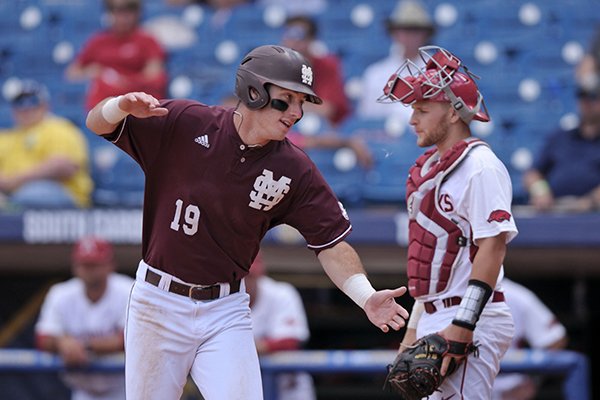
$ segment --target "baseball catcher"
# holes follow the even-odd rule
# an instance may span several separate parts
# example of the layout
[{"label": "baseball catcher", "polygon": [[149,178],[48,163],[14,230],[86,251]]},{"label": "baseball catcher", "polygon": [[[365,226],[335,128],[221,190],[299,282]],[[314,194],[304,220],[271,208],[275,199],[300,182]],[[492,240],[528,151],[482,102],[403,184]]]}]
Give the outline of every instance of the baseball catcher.
[{"label": "baseball catcher", "polygon": [[[480,91],[475,82],[476,78],[455,54],[434,45],[419,48],[420,64],[408,60],[389,78],[384,87],[380,102],[400,102],[412,108],[410,123],[414,129],[418,147],[426,149],[410,168],[406,186],[406,203],[408,218],[407,274],[409,291],[415,302],[399,354],[392,366],[385,386],[398,393],[404,399],[491,399],[494,380],[499,371],[500,360],[510,345],[514,330],[513,320],[502,289],[503,263],[508,244],[518,233],[511,210],[512,190],[510,176],[506,168],[487,143],[471,135],[470,124],[474,121],[485,123],[491,119]],[[467,356],[474,352],[479,356],[469,357],[467,366]],[[464,368],[456,368],[461,362]]]},{"label": "baseball catcher", "polygon": [[393,363],[388,366],[388,374],[385,381],[384,389],[399,394],[403,400],[418,400],[429,396],[441,385],[445,377],[453,372],[457,365],[453,357],[450,362],[446,375],[442,375],[442,364],[444,356],[449,355],[458,358],[464,357],[471,353],[477,354],[477,346],[471,343],[465,343],[449,341],[435,332],[420,339],[398,354]]}]

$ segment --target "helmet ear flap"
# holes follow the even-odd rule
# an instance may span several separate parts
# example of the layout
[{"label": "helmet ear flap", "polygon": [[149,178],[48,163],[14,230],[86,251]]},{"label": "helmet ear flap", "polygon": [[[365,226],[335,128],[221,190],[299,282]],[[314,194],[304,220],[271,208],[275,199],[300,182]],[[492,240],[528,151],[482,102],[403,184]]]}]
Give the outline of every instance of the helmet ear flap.
[{"label": "helmet ear flap", "polygon": [[[253,74],[243,70],[238,70],[236,77],[236,94],[241,101],[250,109],[260,109],[267,105],[270,99],[269,93],[266,89],[264,84]],[[254,98],[251,94],[251,90],[255,90],[258,95]]]}]

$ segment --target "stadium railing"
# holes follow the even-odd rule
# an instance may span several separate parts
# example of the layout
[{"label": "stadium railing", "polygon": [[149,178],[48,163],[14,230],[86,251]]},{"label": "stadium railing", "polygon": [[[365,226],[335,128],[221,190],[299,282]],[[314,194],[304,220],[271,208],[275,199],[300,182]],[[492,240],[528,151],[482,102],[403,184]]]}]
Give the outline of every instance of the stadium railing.
[{"label": "stadium railing", "polygon": [[[360,374],[385,374],[387,365],[394,359],[396,351],[392,350],[303,350],[299,351],[285,351],[260,358],[265,400],[277,400],[275,376],[280,373],[302,371],[317,374],[353,373]],[[563,395],[566,400],[582,400],[591,399],[589,375],[589,362],[586,356],[574,351],[510,350],[501,362],[501,373],[511,373],[515,372],[536,374],[559,375],[564,376],[563,387]],[[19,372],[24,373],[65,371],[65,366],[57,355],[29,349],[1,349],[0,354],[0,373]],[[124,372],[124,356],[114,356],[99,360],[82,370],[89,372]]]}]

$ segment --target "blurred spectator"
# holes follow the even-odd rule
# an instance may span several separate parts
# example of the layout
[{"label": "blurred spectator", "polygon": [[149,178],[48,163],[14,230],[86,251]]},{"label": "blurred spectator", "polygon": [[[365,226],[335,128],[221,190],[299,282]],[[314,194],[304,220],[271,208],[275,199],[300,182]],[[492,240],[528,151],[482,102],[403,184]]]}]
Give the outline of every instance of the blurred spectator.
[{"label": "blurred spectator", "polygon": [[210,25],[215,30],[219,30],[223,29],[229,20],[234,9],[239,6],[250,3],[250,0],[166,0],[167,3],[173,5],[184,5],[195,4],[209,6],[214,12],[210,17]]},{"label": "blurred spectator", "polygon": [[590,89],[580,87],[577,91],[580,124],[573,129],[567,131],[559,130],[546,138],[544,143],[534,162],[532,169],[524,174],[524,184],[530,195],[530,204],[540,211],[562,211],[583,212],[600,209],[600,84]]},{"label": "blurred spectator", "polygon": [[67,78],[74,81],[91,79],[85,105],[88,110],[106,97],[119,95],[126,92],[135,91],[144,91],[158,98],[164,98],[166,94],[167,76],[165,68],[165,51],[154,37],[140,28],[141,0],[104,0],[105,7],[108,13],[108,29],[96,33],[84,44],[83,48],[76,58],[66,69]]},{"label": "blurred spectator", "polygon": [[[288,283],[276,281],[265,275],[265,265],[260,252],[245,279],[246,289],[250,297],[250,302],[253,331],[256,345],[259,356],[283,350],[299,350],[309,337],[309,329],[306,315],[300,295],[295,287]],[[285,373],[277,376],[278,400],[309,400],[316,399],[311,375],[305,373]]]},{"label": "blurred spectator", "polygon": [[[291,130],[286,137],[297,146],[305,150],[321,148],[322,149],[329,149],[350,148],[356,156],[357,161],[363,168],[370,168],[373,164],[373,157],[371,152],[366,143],[358,137],[344,137],[339,135],[334,131],[318,135],[305,135],[295,130]],[[240,101],[235,95],[230,95],[222,99],[221,105],[228,107],[237,108]]]},{"label": "blurred spectator", "polygon": [[412,61],[419,67],[424,65],[418,54],[419,47],[429,44],[430,40],[436,31],[430,16],[422,3],[417,0],[400,0],[391,15],[385,22],[387,31],[392,40],[389,56],[372,64],[365,69],[362,79],[363,90],[356,112],[358,116],[365,118],[385,118],[391,115],[405,119],[407,126],[412,111],[410,107],[405,107],[401,102],[381,104],[376,101],[383,93],[381,82],[391,76],[407,59]]},{"label": "blurred spectator", "polygon": [[[112,245],[104,240],[92,237],[84,237],[75,244],[72,253],[72,272],[75,277],[51,287],[43,303],[39,319],[35,327],[37,345],[40,350],[56,353],[61,357],[65,365],[71,367],[85,366],[99,357],[119,354],[124,351],[124,341],[123,332],[125,324],[127,303],[133,282],[132,278],[115,272],[115,263]],[[71,387],[73,400],[114,400],[125,399],[125,384],[124,373],[96,373],[68,372],[62,376],[67,386]]]},{"label": "blurred spectator", "polygon": [[600,86],[600,26],[596,31],[592,39],[590,47],[576,68],[576,77],[580,86],[587,90],[592,90],[596,87]]},{"label": "blurred spectator", "polygon": [[263,7],[274,6],[283,7],[285,10],[287,15],[316,15],[325,11],[328,6],[328,0],[255,0],[256,4]]},{"label": "blurred spectator", "polygon": [[15,124],[14,128],[0,131],[0,194],[6,207],[19,208],[65,208],[89,206],[93,184],[89,173],[87,145],[83,134],[71,121],[50,113],[50,98],[47,88],[38,82],[31,80],[22,80],[16,94],[10,101]]},{"label": "blurred spectator", "polygon": [[[505,277],[502,282],[503,291],[512,313],[515,327],[515,333],[511,345],[511,349],[526,348],[556,350],[565,349],[568,339],[565,327],[560,323],[550,309],[529,289]],[[493,400],[530,400],[536,398],[537,388],[536,381],[530,376],[523,374],[499,374],[495,380]]]},{"label": "blurred spectator", "polygon": [[303,54],[312,64],[314,76],[314,90],[323,99],[323,105],[315,106],[309,103],[305,103],[305,112],[316,113],[330,122],[332,126],[336,126],[344,120],[351,112],[349,100],[346,96],[344,88],[344,76],[339,58],[332,54],[327,54],[320,50],[317,42],[318,28],[315,20],[307,16],[294,16],[287,19],[282,39],[282,44]]}]

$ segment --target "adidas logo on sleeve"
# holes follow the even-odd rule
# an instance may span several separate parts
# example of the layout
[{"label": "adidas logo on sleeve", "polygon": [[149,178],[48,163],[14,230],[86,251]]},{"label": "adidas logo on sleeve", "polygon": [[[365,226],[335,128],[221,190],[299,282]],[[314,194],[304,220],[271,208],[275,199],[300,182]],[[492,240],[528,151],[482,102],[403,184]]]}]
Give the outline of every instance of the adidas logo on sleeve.
[{"label": "adidas logo on sleeve", "polygon": [[205,135],[200,136],[195,138],[194,141],[199,144],[205,147],[206,148],[210,148],[210,144],[208,139],[208,135],[205,134]]}]

